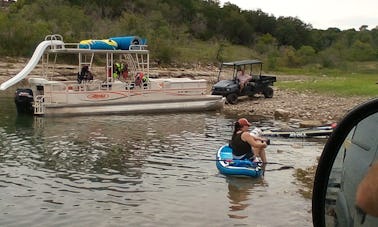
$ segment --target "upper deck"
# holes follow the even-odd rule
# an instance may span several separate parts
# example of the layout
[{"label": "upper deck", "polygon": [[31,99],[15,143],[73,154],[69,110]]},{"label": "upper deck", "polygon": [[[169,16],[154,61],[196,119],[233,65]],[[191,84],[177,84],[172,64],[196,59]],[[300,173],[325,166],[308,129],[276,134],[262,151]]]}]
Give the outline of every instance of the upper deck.
[{"label": "upper deck", "polygon": [[45,41],[52,41],[57,40],[61,41],[61,44],[56,44],[52,43],[48,49],[46,49],[46,52],[53,53],[70,53],[77,54],[81,53],[86,54],[96,53],[101,54],[105,54],[109,53],[116,54],[149,54],[148,45],[142,44],[132,44],[128,46],[130,48],[126,49],[102,49],[94,48],[90,45],[85,45],[85,43],[83,48],[83,44],[79,43],[65,43],[62,36],[58,34],[53,34],[55,35],[49,35],[45,37]]}]

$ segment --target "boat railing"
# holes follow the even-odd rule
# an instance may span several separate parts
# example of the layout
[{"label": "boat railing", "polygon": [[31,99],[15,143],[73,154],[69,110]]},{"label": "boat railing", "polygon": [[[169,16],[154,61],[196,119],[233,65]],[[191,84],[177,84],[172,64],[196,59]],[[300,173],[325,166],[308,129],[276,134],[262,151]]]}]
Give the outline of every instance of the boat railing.
[{"label": "boat railing", "polygon": [[[147,50],[148,52],[148,45],[130,45],[129,49],[127,50],[117,50],[119,49],[114,50],[110,50],[94,49],[88,44],[72,43],[65,43],[62,45],[53,45],[50,47],[54,50],[58,49],[62,49],[67,51],[69,50],[74,51],[76,50],[85,53],[91,52],[93,51],[101,53],[101,52],[118,53],[122,52],[123,53],[146,53]],[[61,40],[59,39],[46,39],[49,40]]]},{"label": "boat railing", "polygon": [[144,93],[151,89],[151,82],[146,82],[139,84],[132,80],[130,81],[123,81],[109,82],[97,80],[91,81],[84,81],[80,84],[75,81],[54,82],[54,83],[45,84],[45,90],[44,95],[40,95],[36,97],[35,113],[44,112],[43,103],[48,104],[66,104],[72,102],[73,97],[77,96],[80,94],[84,95],[93,94],[99,94],[105,92],[113,92],[111,91],[121,92],[127,96],[128,96],[133,92]]},{"label": "boat railing", "polygon": [[75,81],[67,81],[48,84],[45,85],[46,87],[49,86],[46,90],[45,99],[48,92],[75,92],[90,91],[111,90],[115,87],[119,88],[122,87],[122,89],[128,90],[133,87],[135,87],[135,82],[134,81],[116,82],[109,82],[97,80],[92,80],[94,81],[83,81],[82,83],[78,83]]},{"label": "boat railing", "polygon": [[45,40],[58,40],[63,41],[63,39],[62,35],[56,34],[51,34],[53,35],[49,35],[45,36]]},{"label": "boat railing", "polygon": [[67,103],[72,99],[72,95],[76,96],[81,93],[88,93],[104,92],[108,91],[112,92],[116,91],[126,94],[132,92],[148,92],[152,89],[158,89],[162,91],[173,89],[179,93],[188,94],[205,94],[207,87],[205,80],[194,81],[189,79],[181,79],[152,79],[138,83],[134,80],[127,80],[123,81],[119,80],[113,81],[104,81],[96,79],[95,80],[78,82],[74,80],[68,81],[52,81],[45,83],[44,96],[44,102],[51,104],[60,104]]},{"label": "boat railing", "polygon": [[129,50],[147,50],[148,49],[148,45],[130,45],[129,48]]},{"label": "boat railing", "polygon": [[[66,49],[80,49],[80,43],[66,43],[64,44],[65,48]],[[89,44],[87,49],[91,49],[90,48]]]},{"label": "boat railing", "polygon": [[[91,45],[87,44],[73,43],[64,43],[63,36],[59,34],[51,34],[53,35],[49,35],[45,36],[45,41],[60,41],[64,44],[55,45],[51,45],[51,49],[55,50],[58,49],[80,50],[84,51],[82,52],[89,51],[96,51],[101,52],[105,50],[93,49],[92,50]],[[121,52],[126,51],[131,52],[144,51],[148,51],[148,45],[144,44],[140,44],[136,45],[137,44],[134,44],[130,45],[128,50],[106,50],[104,51],[113,52],[111,51],[117,52]],[[80,46],[83,46],[84,44],[85,48],[81,48]]]},{"label": "boat railing", "polygon": [[[49,35],[45,36],[45,41],[51,41],[50,49],[55,49],[53,50],[60,49],[64,49],[65,47],[64,40],[63,42],[63,37],[61,35],[57,34],[52,34],[54,35]],[[56,42],[55,43],[52,41],[61,41],[62,42],[58,42],[61,44],[56,44]]]}]

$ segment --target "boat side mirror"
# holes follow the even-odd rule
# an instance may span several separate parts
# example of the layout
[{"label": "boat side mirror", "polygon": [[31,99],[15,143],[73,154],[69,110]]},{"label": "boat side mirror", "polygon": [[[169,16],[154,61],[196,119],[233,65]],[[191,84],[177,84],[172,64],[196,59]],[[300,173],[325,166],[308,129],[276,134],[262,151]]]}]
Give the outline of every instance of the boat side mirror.
[{"label": "boat side mirror", "polygon": [[[378,99],[373,99],[357,106],[346,115],[337,126],[329,138],[320,157],[315,176],[313,188],[312,209],[313,224],[315,227],[320,226],[378,226],[378,218],[364,212],[356,206],[356,195],[357,189],[371,166],[378,158]],[[373,184],[378,185],[378,181]]]}]

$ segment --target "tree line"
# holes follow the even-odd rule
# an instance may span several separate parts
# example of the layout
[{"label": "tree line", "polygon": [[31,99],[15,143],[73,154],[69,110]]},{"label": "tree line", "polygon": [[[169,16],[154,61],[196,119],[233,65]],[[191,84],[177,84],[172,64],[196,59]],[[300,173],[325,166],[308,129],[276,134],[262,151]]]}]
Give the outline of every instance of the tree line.
[{"label": "tree line", "polygon": [[361,25],[359,30],[351,29],[343,31],[337,28],[329,28],[325,30],[314,29],[311,25],[303,22],[298,18],[292,17],[275,17],[260,10],[243,10],[231,3],[226,3],[221,8],[219,0],[113,0],[109,1],[97,0],[88,1],[84,0],[19,0],[0,9],[0,54],[8,56],[30,56],[36,45],[48,34],[61,34],[66,42],[77,42],[84,39],[99,39],[128,34],[148,38],[152,57],[164,63],[170,63],[177,60],[176,55],[178,51],[173,44],[196,40],[203,42],[218,43],[219,53],[208,59],[209,63],[221,61],[224,57],[221,50],[224,45],[239,45],[247,47],[256,52],[260,57],[269,61],[272,68],[277,64],[292,67],[296,67],[316,63],[324,67],[332,67],[337,66],[346,61],[374,61],[378,59],[378,27],[369,30],[366,25]]}]

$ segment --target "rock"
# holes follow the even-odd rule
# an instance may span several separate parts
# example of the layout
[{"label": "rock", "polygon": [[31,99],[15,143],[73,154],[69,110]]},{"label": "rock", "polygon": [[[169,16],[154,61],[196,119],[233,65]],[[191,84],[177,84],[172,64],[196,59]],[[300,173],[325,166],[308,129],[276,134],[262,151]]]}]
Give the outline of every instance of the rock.
[{"label": "rock", "polygon": [[274,119],[277,120],[283,120],[287,121],[289,120],[289,116],[290,112],[282,109],[276,109],[274,112]]},{"label": "rock", "polygon": [[303,145],[301,144],[295,143],[294,142],[291,146],[296,149],[304,148],[303,147]]},{"label": "rock", "polygon": [[319,120],[305,120],[307,121],[302,121],[299,123],[299,127],[302,128],[316,127],[322,125],[322,122]]}]

